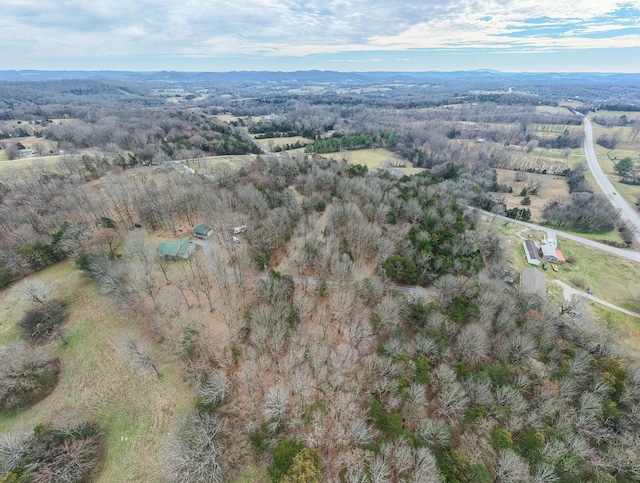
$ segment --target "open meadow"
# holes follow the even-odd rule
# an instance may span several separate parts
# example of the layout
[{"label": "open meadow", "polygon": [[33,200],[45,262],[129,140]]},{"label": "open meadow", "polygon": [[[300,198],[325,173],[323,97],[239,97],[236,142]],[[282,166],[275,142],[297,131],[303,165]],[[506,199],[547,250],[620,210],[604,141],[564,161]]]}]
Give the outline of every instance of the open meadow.
[{"label": "open meadow", "polygon": [[[168,429],[178,415],[185,411],[193,399],[193,390],[184,382],[174,356],[157,341],[152,329],[135,314],[123,313],[86,278],[86,274],[75,268],[70,262],[64,261],[32,275],[7,290],[0,292],[0,310],[2,321],[0,328],[0,348],[21,339],[22,335],[15,325],[27,308],[20,300],[21,284],[37,281],[54,287],[51,297],[62,298],[70,304],[69,316],[62,329],[67,345],[63,345],[57,338],[45,346],[61,358],[62,369],[58,384],[50,395],[34,405],[14,413],[4,413],[0,419],[0,431],[15,431],[43,423],[63,423],[75,417],[85,418],[97,422],[106,430],[107,440],[104,460],[95,481],[106,482],[163,481],[162,448]],[[159,379],[151,373],[137,371],[122,353],[122,346],[130,336],[148,343],[154,348],[152,354],[162,375]]]}]

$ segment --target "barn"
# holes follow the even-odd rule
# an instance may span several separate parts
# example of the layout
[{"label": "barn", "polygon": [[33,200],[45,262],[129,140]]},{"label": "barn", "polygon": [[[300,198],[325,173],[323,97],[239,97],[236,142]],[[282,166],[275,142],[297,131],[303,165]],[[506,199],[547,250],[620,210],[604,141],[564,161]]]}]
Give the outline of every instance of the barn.
[{"label": "barn", "polygon": [[546,275],[535,268],[523,268],[520,275],[519,292],[524,295],[536,295],[545,301],[546,298]]},{"label": "barn", "polygon": [[535,244],[532,240],[524,240],[523,245],[525,253],[528,263],[532,265],[539,266],[541,261],[538,250]]}]

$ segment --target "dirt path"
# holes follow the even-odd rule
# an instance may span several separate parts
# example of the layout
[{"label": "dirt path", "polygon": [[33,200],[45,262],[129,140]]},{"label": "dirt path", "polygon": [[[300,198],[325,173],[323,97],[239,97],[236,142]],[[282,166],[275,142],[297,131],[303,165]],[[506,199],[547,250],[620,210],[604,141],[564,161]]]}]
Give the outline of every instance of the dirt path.
[{"label": "dirt path", "polygon": [[567,284],[559,280],[555,280],[553,281],[563,289],[563,293],[564,299],[568,302],[570,302],[574,296],[579,297],[583,297],[597,303],[608,307],[636,318],[640,319],[640,314],[623,308],[584,292],[574,288]]}]

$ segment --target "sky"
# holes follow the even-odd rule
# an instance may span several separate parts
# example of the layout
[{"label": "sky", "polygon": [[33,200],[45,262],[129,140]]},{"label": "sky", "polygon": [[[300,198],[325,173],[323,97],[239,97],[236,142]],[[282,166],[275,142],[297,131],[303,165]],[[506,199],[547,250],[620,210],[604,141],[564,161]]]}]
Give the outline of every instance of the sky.
[{"label": "sky", "polygon": [[0,0],[0,69],[180,71],[214,71],[257,70],[288,71],[316,69],[342,71],[438,71],[492,69],[511,72],[640,72],[640,0],[323,0]]}]

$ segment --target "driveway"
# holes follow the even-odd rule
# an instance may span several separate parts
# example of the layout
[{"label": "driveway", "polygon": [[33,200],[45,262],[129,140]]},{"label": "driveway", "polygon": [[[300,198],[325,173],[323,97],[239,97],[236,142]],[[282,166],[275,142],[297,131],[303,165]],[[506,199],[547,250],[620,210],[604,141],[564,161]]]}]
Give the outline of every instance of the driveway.
[{"label": "driveway", "polygon": [[564,298],[567,302],[570,302],[574,296],[583,297],[599,304],[606,306],[615,310],[640,319],[640,314],[623,308],[598,298],[592,295],[574,288],[567,284],[559,280],[553,280],[553,282],[560,286],[563,290],[563,294]]}]

